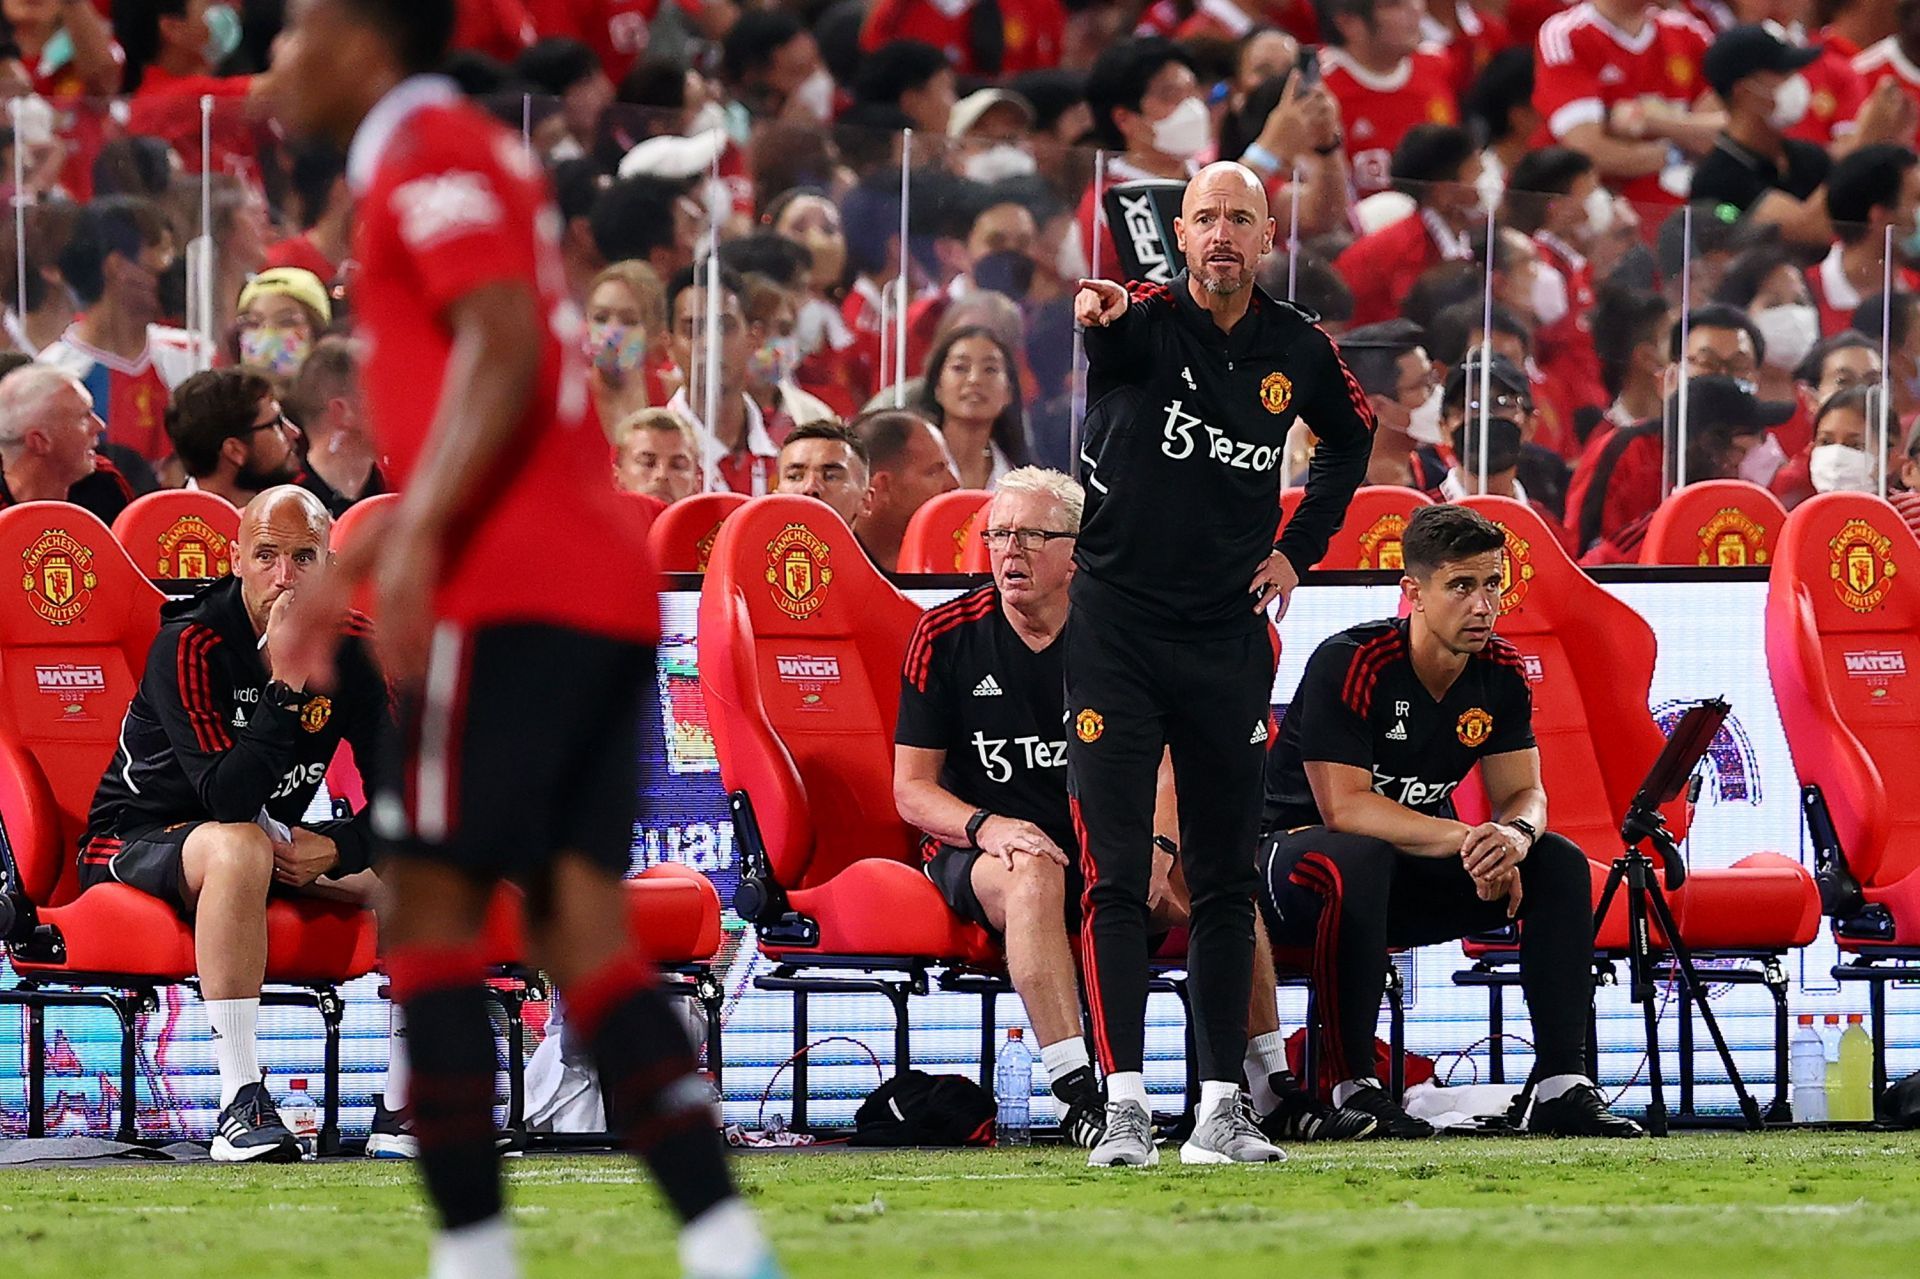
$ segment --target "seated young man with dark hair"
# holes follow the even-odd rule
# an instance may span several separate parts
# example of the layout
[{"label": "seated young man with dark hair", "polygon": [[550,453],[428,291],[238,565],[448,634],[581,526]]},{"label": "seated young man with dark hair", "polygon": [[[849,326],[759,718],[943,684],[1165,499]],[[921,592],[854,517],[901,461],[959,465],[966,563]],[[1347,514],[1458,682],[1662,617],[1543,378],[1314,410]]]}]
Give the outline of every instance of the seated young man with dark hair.
[{"label": "seated young man with dark hair", "polygon": [[[1610,1112],[1584,1069],[1593,940],[1588,862],[1579,848],[1546,830],[1546,800],[1531,722],[1531,696],[1519,651],[1494,634],[1503,577],[1504,535],[1498,526],[1471,509],[1444,504],[1418,510],[1404,532],[1406,617],[1362,624],[1328,638],[1311,656],[1268,763],[1265,835],[1258,857],[1261,911],[1275,947],[1308,949],[1322,1020],[1323,1077],[1333,1079],[1333,1103],[1377,1115],[1387,1137],[1425,1137],[1432,1127],[1406,1114],[1375,1079],[1374,1031],[1391,947],[1431,945],[1522,921],[1520,968],[1535,1038],[1534,1098],[1527,1131],[1557,1135],[1640,1137],[1640,1126]],[[1494,819],[1471,827],[1454,817],[1451,794],[1475,763],[1480,765]]]}]

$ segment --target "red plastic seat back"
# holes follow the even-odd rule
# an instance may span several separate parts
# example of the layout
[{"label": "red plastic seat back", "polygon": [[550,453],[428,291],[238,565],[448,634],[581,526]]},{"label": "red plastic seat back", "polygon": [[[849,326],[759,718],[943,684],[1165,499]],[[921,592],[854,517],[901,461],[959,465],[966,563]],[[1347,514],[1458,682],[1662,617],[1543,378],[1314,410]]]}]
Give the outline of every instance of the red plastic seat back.
[{"label": "red plastic seat back", "polygon": [[[1634,795],[1666,741],[1648,706],[1657,653],[1654,632],[1645,620],[1581,571],[1540,516],[1524,503],[1497,496],[1473,496],[1462,503],[1502,525],[1508,539],[1499,634],[1521,650],[1533,696],[1533,725],[1540,752],[1552,826],[1598,861],[1609,861],[1619,852],[1619,826]],[[1683,802],[1665,809],[1670,830],[1684,836],[1687,819]]]},{"label": "red plastic seat back", "polygon": [[892,795],[893,739],[903,658],[920,610],[880,575],[843,522],[828,507],[810,498],[775,495],[757,499],[736,511],[720,529],[703,587],[699,613],[698,670],[725,787],[746,790],[754,803],[775,880],[787,887],[814,887],[861,858],[917,859],[916,840],[895,811]]},{"label": "red plastic seat back", "polygon": [[1304,485],[1282,489],[1279,500],[1280,516],[1276,531],[1276,540],[1280,532],[1297,511],[1305,496]]},{"label": "red plastic seat back", "polygon": [[1638,562],[1644,564],[1731,567],[1769,564],[1787,516],[1786,508],[1769,490],[1741,480],[1714,480],[1691,484],[1671,494],[1655,511],[1646,530]]},{"label": "red plastic seat back", "polygon": [[1396,570],[1403,568],[1401,541],[1408,520],[1419,507],[1433,504],[1426,494],[1404,486],[1368,485],[1356,490],[1342,525],[1329,542],[1328,551],[1315,567],[1331,570],[1383,569]]},{"label": "red plastic seat back", "polygon": [[[333,525],[330,536],[330,549],[336,556],[365,538],[379,536],[401,499],[398,493],[386,493],[355,502]],[[371,614],[373,610],[373,593],[371,579],[364,576],[353,592],[351,604],[354,609]]]},{"label": "red plastic seat back", "polygon": [[1821,785],[1850,867],[1865,885],[1888,885],[1920,869],[1920,808],[1911,774],[1920,744],[1920,544],[1891,506],[1874,496],[1835,492],[1810,499],[1792,511],[1786,522],[1771,575],[1767,608],[1767,656],[1783,724],[1800,781]]},{"label": "red plastic seat back", "polygon": [[165,490],[144,495],[130,504],[117,517],[111,531],[143,574],[155,581],[187,581],[228,576],[240,523],[240,512],[227,499],[203,490]]},{"label": "red plastic seat back", "polygon": [[97,786],[114,752],[127,706],[133,697],[158,626],[161,597],[101,521],[84,509],[62,502],[32,502],[0,511],[0,690],[0,805],[29,900],[58,906],[75,895],[77,850]]},{"label": "red plastic seat back", "polygon": [[991,570],[987,550],[980,537],[993,494],[983,490],[958,490],[941,495],[923,504],[911,518],[904,532],[897,569],[903,573],[983,573]]},{"label": "red plastic seat back", "polygon": [[668,506],[654,522],[649,532],[649,544],[657,569],[662,572],[706,572],[717,536],[723,523],[750,499],[742,494],[726,491],[692,495]]}]

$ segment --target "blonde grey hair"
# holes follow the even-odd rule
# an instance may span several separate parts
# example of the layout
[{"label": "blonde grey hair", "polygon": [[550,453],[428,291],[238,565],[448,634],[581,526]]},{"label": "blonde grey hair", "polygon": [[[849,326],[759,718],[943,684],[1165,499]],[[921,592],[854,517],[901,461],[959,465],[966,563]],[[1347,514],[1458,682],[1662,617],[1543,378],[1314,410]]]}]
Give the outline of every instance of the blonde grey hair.
[{"label": "blonde grey hair", "polygon": [[1067,475],[1056,470],[1035,466],[1025,466],[1013,470],[1003,476],[996,487],[996,496],[1014,493],[1027,493],[1051,498],[1060,505],[1071,527],[1062,531],[1077,533],[1080,529],[1085,503],[1085,492],[1081,485]]}]

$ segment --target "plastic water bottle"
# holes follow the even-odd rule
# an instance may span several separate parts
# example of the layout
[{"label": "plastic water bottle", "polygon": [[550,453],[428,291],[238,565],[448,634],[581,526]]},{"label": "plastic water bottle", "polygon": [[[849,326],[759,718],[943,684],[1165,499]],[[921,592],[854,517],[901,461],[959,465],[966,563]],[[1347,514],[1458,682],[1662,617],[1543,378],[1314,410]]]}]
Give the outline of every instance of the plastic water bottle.
[{"label": "plastic water bottle", "polygon": [[307,1091],[308,1081],[304,1078],[295,1078],[290,1081],[290,1092],[278,1108],[282,1121],[300,1145],[303,1159],[316,1159],[319,1128],[319,1108]]},{"label": "plastic water bottle", "polygon": [[1023,1146],[1031,1142],[1030,1105],[1033,1088],[1033,1054],[1025,1043],[1023,1028],[1015,1027],[1010,1029],[997,1058],[995,1074],[995,1099],[997,1104],[996,1143],[1000,1145]]},{"label": "plastic water bottle", "polygon": [[1800,1123],[1822,1123],[1828,1118],[1825,1085],[1826,1061],[1824,1044],[1814,1026],[1814,1015],[1803,1014],[1798,1017],[1798,1027],[1790,1044],[1790,1076],[1792,1084],[1792,1107],[1795,1120]]},{"label": "plastic water bottle", "polygon": [[1838,1014],[1826,1014],[1823,1018],[1822,1041],[1826,1059],[1825,1076],[1826,1109],[1829,1120],[1839,1121],[1844,1104],[1842,1097],[1838,1055],[1841,1032],[1840,1018]]},{"label": "plastic water bottle", "polygon": [[1855,1122],[1867,1122],[1873,1119],[1873,1106],[1871,1076],[1872,1042],[1864,1027],[1863,1014],[1848,1014],[1846,1031],[1840,1038],[1838,1057],[1842,1110],[1835,1113],[1834,1118]]}]

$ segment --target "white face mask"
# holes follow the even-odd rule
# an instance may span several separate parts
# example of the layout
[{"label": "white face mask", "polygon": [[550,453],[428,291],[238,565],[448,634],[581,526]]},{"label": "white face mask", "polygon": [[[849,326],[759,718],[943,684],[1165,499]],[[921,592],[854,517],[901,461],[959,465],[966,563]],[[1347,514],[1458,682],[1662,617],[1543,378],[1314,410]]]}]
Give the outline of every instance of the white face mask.
[{"label": "white face mask", "polygon": [[808,115],[823,123],[831,118],[835,87],[832,74],[823,66],[795,89],[792,97]]},{"label": "white face mask", "polygon": [[1775,91],[1769,122],[1775,130],[1786,131],[1798,125],[1805,116],[1811,102],[1811,88],[1802,75],[1795,74],[1782,81]]},{"label": "white face mask", "polygon": [[1596,186],[1584,202],[1589,235],[1596,238],[1605,235],[1612,230],[1615,220],[1615,205],[1613,193],[1604,186]]},{"label": "white face mask", "polygon": [[1769,308],[1754,314],[1753,318],[1765,342],[1765,364],[1777,369],[1790,371],[1798,366],[1819,339],[1819,314],[1816,308],[1807,304],[1791,304]]},{"label": "white face mask", "polygon": [[1532,292],[1532,308],[1542,327],[1551,327],[1564,319],[1569,309],[1568,291],[1565,279],[1558,270],[1542,261],[1536,266]]},{"label": "white face mask", "polygon": [[1878,492],[1878,477],[1875,473],[1871,459],[1865,451],[1841,444],[1827,444],[1812,448],[1809,458],[1809,471],[1812,484],[1818,492]]},{"label": "white face mask", "polygon": [[727,112],[719,102],[709,101],[691,118],[685,131],[686,136],[695,137],[715,129],[726,130],[728,123]]},{"label": "white face mask", "polygon": [[1419,444],[1442,444],[1444,436],[1440,426],[1440,414],[1443,397],[1443,388],[1435,385],[1423,403],[1411,411],[1407,435]]},{"label": "white face mask", "polygon": [[1198,97],[1189,97],[1166,116],[1154,122],[1152,146],[1161,153],[1182,160],[1190,159],[1200,153],[1212,140],[1211,117],[1204,102]]},{"label": "white face mask", "polygon": [[1760,444],[1749,450],[1743,458],[1738,469],[1739,478],[1754,485],[1766,486],[1787,460],[1785,453],[1773,435],[1769,433]]},{"label": "white face mask", "polygon": [[964,167],[966,177],[973,181],[984,183],[993,183],[1009,178],[1031,175],[1037,170],[1037,165],[1032,155],[1020,146],[1010,143],[1001,143],[967,157]]}]

